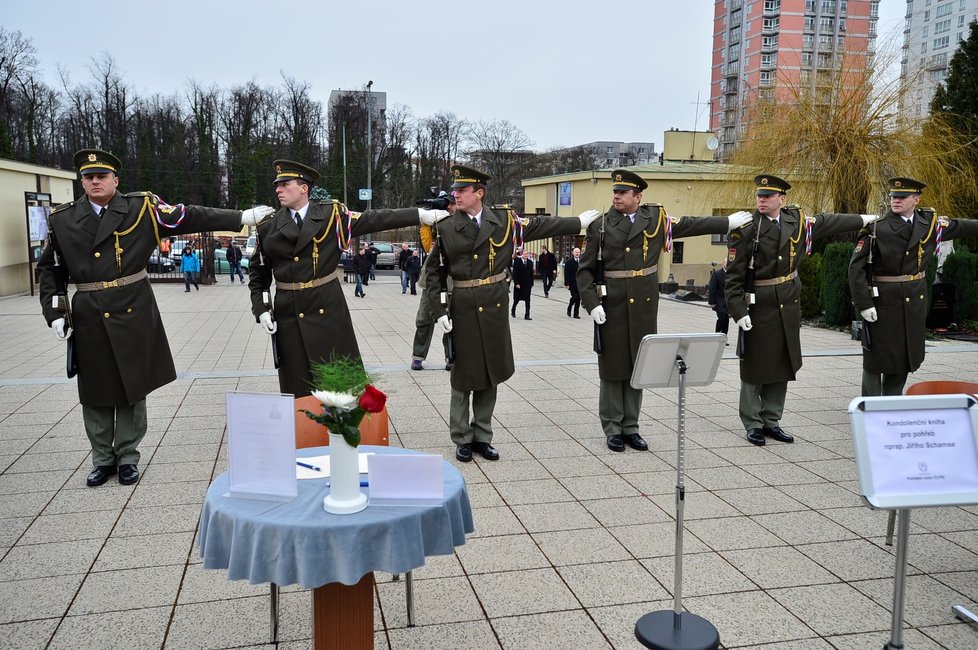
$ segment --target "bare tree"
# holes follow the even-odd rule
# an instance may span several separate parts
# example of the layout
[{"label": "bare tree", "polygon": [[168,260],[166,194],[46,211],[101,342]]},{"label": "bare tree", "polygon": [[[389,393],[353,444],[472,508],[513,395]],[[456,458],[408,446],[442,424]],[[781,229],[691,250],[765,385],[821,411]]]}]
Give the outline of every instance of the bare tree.
[{"label": "bare tree", "polygon": [[533,143],[527,135],[507,120],[478,121],[470,125],[465,134],[467,158],[473,165],[491,176],[489,194],[491,203],[505,203],[521,209],[523,204],[521,181],[527,170],[532,169],[533,161],[533,154],[530,148]]},{"label": "bare tree", "polygon": [[426,196],[429,187],[447,188],[451,181],[451,165],[458,160],[463,135],[468,126],[467,122],[452,113],[439,113],[420,121],[417,127],[415,137],[415,156],[416,160],[415,181],[415,190],[417,197]]},{"label": "bare tree", "polygon": [[37,66],[36,50],[31,39],[26,37],[19,31],[9,31],[0,25],[0,156],[14,158],[14,148],[12,143],[10,126],[13,109],[13,100],[11,93],[14,81],[19,79],[26,80],[36,72]]}]

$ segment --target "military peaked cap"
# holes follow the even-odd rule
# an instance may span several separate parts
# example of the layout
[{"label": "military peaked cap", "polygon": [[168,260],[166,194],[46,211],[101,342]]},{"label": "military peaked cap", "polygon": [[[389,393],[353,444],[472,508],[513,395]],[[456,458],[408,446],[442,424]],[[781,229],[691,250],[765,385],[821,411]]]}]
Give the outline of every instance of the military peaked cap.
[{"label": "military peaked cap", "polygon": [[286,182],[290,180],[300,180],[312,185],[319,179],[320,173],[316,170],[304,164],[293,161],[281,159],[274,161],[273,165],[276,173],[276,177],[273,183]]},{"label": "military peaked cap", "polygon": [[474,169],[460,165],[453,165],[451,168],[453,179],[452,188],[459,188],[474,184],[486,185],[491,178],[489,175]]},{"label": "military peaked cap", "polygon": [[895,177],[888,179],[889,195],[892,197],[905,197],[914,194],[921,194],[926,185],[925,183],[906,177]]},{"label": "military peaked cap", "polygon": [[110,153],[105,151],[94,149],[84,149],[74,153],[73,162],[77,168],[80,175],[110,173],[118,174],[122,166],[121,162],[117,157]]},{"label": "military peaked cap", "polygon": [[779,193],[785,194],[792,186],[786,181],[770,174],[762,174],[754,177],[755,189],[755,194],[759,196],[764,196]]},{"label": "military peaked cap", "polygon": [[640,192],[647,188],[648,184],[642,177],[635,173],[624,169],[619,169],[612,172],[611,176],[612,182],[612,189],[616,191],[621,190],[633,190]]}]

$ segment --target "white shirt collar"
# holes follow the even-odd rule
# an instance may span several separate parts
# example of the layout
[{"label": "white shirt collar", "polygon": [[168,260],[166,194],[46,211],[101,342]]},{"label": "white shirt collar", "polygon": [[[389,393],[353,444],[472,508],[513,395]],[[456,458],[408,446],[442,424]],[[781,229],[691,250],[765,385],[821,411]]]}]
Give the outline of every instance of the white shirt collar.
[{"label": "white shirt collar", "polygon": [[97,216],[100,216],[102,209],[105,208],[107,209],[107,206],[103,206],[99,205],[98,204],[91,201],[89,201],[90,205],[91,205],[92,209]]},{"label": "white shirt collar", "polygon": [[477,224],[481,226],[482,216],[481,216],[483,211],[481,208],[480,210],[477,214],[473,215],[468,215],[470,219],[471,218],[476,220]]},{"label": "white shirt collar", "polygon": [[303,207],[297,210],[292,213],[293,219],[295,218],[295,214],[298,214],[300,218],[304,219],[306,214],[307,214],[308,210],[310,204],[307,202]]}]

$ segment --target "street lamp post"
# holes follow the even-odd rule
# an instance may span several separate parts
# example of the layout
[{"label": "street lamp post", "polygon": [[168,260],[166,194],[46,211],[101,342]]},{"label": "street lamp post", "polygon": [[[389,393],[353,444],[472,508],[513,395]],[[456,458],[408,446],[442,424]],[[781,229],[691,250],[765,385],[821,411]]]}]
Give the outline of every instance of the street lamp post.
[{"label": "street lamp post", "polygon": [[371,136],[372,130],[371,107],[371,88],[373,83],[371,79],[367,84],[366,89],[367,134],[367,188],[369,197],[367,201],[367,210],[371,210],[372,204],[372,153]]}]

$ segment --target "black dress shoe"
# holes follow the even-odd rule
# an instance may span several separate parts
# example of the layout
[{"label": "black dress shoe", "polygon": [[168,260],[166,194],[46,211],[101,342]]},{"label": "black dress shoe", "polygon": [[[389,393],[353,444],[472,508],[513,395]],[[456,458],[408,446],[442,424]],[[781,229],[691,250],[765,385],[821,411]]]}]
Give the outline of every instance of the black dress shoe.
[{"label": "black dress shoe", "polygon": [[755,445],[761,446],[765,446],[764,430],[760,428],[752,428],[747,431],[746,437],[749,442]]},{"label": "black dress shoe", "polygon": [[607,438],[607,445],[609,449],[615,452],[623,452],[625,448],[623,440],[621,435],[612,435]]},{"label": "black dress shoe", "polygon": [[642,451],[648,451],[648,445],[640,435],[636,433],[637,434],[623,434],[622,438],[626,444],[635,450]]},{"label": "black dress shoe", "polygon": [[137,466],[134,464],[125,464],[119,466],[118,470],[119,472],[119,482],[123,485],[131,485],[138,482],[140,475]]},{"label": "black dress shoe", "polygon": [[525,320],[532,320],[532,318],[528,315],[526,315],[525,318]]},{"label": "black dress shoe", "polygon": [[580,316],[576,314],[572,317],[575,319],[580,319]]},{"label": "black dress shoe", "polygon": [[92,487],[99,486],[105,483],[109,477],[115,474],[118,469],[114,466],[96,466],[86,479],[87,486]]},{"label": "black dress shoe", "polygon": [[451,371],[453,366],[453,363],[446,362],[445,366],[445,370],[447,371]]},{"label": "black dress shoe", "polygon": [[482,456],[485,460],[494,461],[499,460],[499,454],[489,443],[481,442],[473,442],[471,445],[471,449]]},{"label": "black dress shoe", "polygon": [[787,443],[792,443],[794,440],[793,436],[784,432],[780,427],[776,426],[777,427],[767,427],[763,429],[763,434],[777,441]]},{"label": "black dress shoe", "polygon": [[472,455],[472,451],[469,444],[465,444],[461,445],[458,445],[456,451],[456,459],[461,462],[471,462],[473,457]]}]

